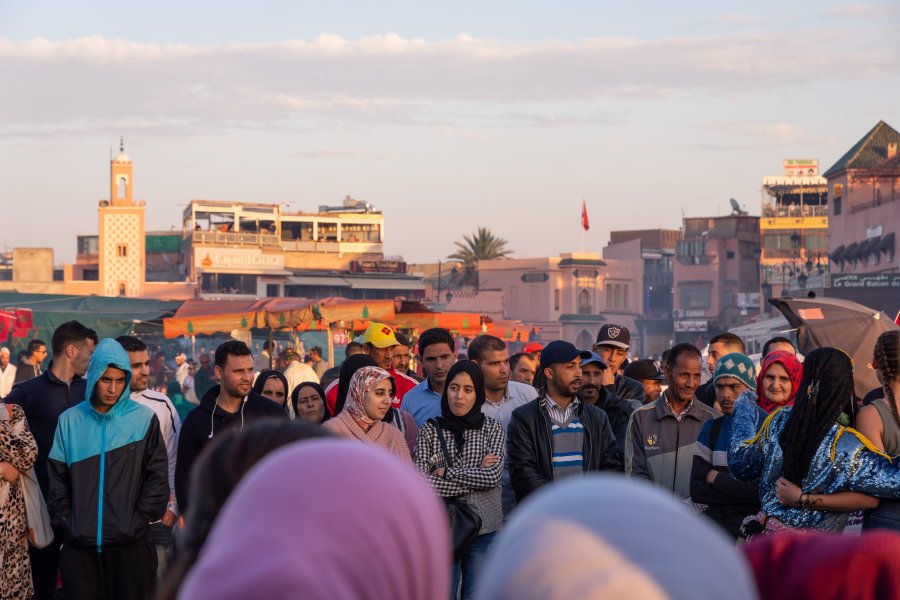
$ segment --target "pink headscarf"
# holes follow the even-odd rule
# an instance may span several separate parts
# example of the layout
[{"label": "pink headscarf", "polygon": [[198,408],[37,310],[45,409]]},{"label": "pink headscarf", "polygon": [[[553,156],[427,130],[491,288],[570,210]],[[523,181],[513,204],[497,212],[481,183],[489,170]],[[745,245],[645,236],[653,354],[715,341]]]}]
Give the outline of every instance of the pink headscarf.
[{"label": "pink headscarf", "polygon": [[389,379],[393,382],[392,376],[386,371],[378,367],[370,367],[359,368],[353,375],[350,381],[347,397],[343,410],[351,412],[368,425],[372,425],[376,422],[368,417],[364,408],[365,398],[367,393],[385,379]]},{"label": "pink headscarf", "polygon": [[330,600],[345,598],[385,598],[411,600],[445,597],[450,587],[451,556],[446,511],[425,480],[415,469],[379,447],[345,440],[322,439],[293,444],[271,454],[249,472],[234,491],[216,521],[198,559],[181,588],[178,599],[242,600],[246,598]]},{"label": "pink headscarf", "polygon": [[[762,360],[757,378],[757,389],[758,405],[770,414],[780,407],[787,406],[792,406],[801,383],[803,367],[799,360],[792,354],[782,351],[776,351],[769,354]],[[791,382],[791,391],[786,402],[779,404],[772,402],[765,396],[764,381],[765,374],[772,365],[779,363],[787,372]]]},{"label": "pink headscarf", "polygon": [[859,536],[806,532],[800,533],[788,532],[767,536],[759,536],[748,544],[741,546],[750,563],[756,579],[760,597],[773,600],[804,598],[823,600],[854,598],[862,600],[900,597],[900,562],[896,559],[900,551],[900,533],[884,530],[865,531]]}]

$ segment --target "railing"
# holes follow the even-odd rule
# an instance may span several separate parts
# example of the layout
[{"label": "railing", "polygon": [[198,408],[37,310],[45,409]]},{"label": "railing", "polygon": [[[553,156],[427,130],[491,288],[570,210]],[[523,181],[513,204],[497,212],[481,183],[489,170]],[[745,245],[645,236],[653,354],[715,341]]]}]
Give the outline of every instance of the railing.
[{"label": "railing", "polygon": [[194,245],[199,246],[209,245],[257,247],[261,246],[278,247],[290,252],[372,254],[383,254],[383,244],[379,242],[353,242],[286,240],[280,240],[277,235],[236,232],[194,231],[191,238]]},{"label": "railing", "polygon": [[806,205],[802,206],[794,205],[788,206],[778,206],[774,207],[768,206],[763,207],[762,216],[767,218],[780,217],[801,217],[828,216],[828,207],[816,205],[814,206]]}]

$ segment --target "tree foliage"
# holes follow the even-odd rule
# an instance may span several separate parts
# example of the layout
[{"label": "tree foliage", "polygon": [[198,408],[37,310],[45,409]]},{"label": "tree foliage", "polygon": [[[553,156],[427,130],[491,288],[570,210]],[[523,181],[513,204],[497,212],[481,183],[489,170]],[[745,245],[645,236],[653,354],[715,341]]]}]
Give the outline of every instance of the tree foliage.
[{"label": "tree foliage", "polygon": [[448,258],[463,262],[465,269],[470,270],[474,269],[479,261],[505,258],[513,252],[507,248],[507,241],[493,235],[488,228],[478,228],[477,232],[471,235],[463,235],[463,241],[454,242],[457,249],[454,253],[449,255]]}]

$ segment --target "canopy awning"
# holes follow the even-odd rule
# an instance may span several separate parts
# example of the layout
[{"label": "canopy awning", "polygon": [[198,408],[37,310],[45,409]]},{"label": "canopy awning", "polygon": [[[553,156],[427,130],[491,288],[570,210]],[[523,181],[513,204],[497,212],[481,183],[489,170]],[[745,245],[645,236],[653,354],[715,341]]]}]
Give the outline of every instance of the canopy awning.
[{"label": "canopy awning", "polygon": [[845,258],[845,249],[846,249],[845,245],[840,245],[830,256],[830,260],[836,263],[840,263],[844,262]]}]

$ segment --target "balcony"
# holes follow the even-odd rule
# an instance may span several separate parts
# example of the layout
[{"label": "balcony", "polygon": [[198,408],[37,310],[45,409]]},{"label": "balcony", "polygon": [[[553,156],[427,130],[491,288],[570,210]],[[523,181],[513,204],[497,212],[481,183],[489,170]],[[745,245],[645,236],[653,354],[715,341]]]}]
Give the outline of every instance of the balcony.
[{"label": "balcony", "polygon": [[349,242],[298,240],[280,241],[277,235],[237,232],[193,231],[191,237],[192,245],[197,246],[258,247],[269,247],[280,248],[287,252],[320,253],[351,254],[383,254],[383,244],[379,242]]}]

